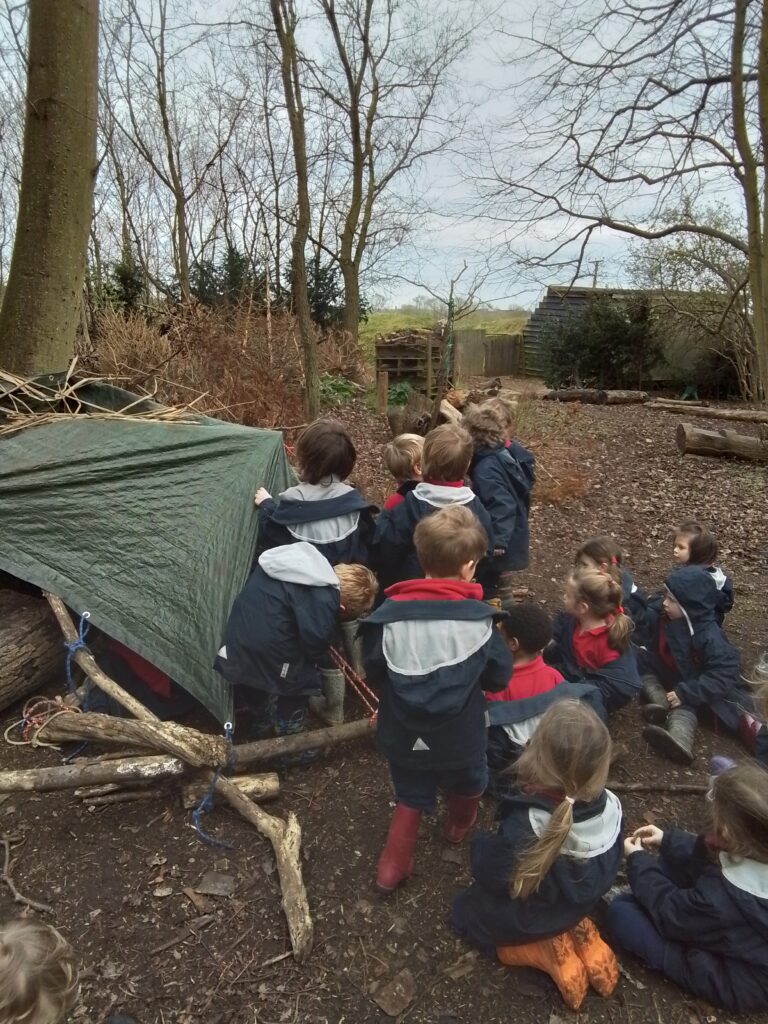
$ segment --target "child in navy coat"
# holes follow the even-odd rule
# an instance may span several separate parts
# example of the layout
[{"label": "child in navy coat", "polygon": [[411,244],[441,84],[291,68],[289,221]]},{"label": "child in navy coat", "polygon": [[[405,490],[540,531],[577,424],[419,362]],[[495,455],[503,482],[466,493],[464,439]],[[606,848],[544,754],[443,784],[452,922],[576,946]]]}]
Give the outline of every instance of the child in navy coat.
[{"label": "child in navy coat", "polygon": [[764,1012],[768,1010],[768,773],[755,763],[743,763],[714,777],[710,794],[713,832],[697,837],[676,827],[662,830],[652,825],[642,826],[626,842],[627,872],[632,894],[617,896],[608,908],[608,924],[615,942],[695,996],[732,1013]]},{"label": "child in navy coat", "polygon": [[601,691],[605,717],[617,710],[638,694],[641,685],[634,648],[631,644],[632,622],[624,612],[621,586],[611,574],[604,571],[583,569],[575,571],[567,582],[564,601],[565,610],[556,615],[553,626],[553,643],[544,652],[545,661],[559,670],[569,682],[591,683]]},{"label": "child in navy coat", "polygon": [[612,537],[603,535],[591,538],[579,546],[574,557],[575,569],[599,570],[609,573],[615,577],[622,587],[622,607],[634,624],[633,643],[641,642],[645,635],[647,606],[648,600],[644,591],[637,586],[632,576],[623,564],[623,553],[620,547]]},{"label": "child in navy coat", "polygon": [[298,542],[265,551],[233,605],[214,667],[236,690],[236,702],[249,711],[263,729],[274,730],[278,735],[300,731],[305,723],[309,696],[320,689],[319,663],[336,637],[340,619],[355,619],[371,608],[377,589],[375,578],[368,568],[358,565],[339,565],[333,568],[314,546],[306,542]]},{"label": "child in navy coat", "polygon": [[422,463],[424,439],[421,435],[409,433],[397,435],[385,448],[384,453],[385,465],[398,484],[397,490],[384,502],[384,509],[388,511],[400,504],[408,493],[415,488],[422,478]]},{"label": "child in navy coat", "polygon": [[500,803],[497,814],[500,821],[497,833],[479,833],[473,838],[471,853],[472,885],[455,897],[451,925],[465,940],[509,966],[531,966],[550,972],[568,1005],[577,1010],[586,993],[589,980],[600,993],[608,996],[615,986],[619,971],[610,950],[602,943],[587,917],[613,884],[622,856],[622,808],[616,796],[605,788],[611,756],[611,741],[606,727],[589,707],[578,701],[557,701],[545,714],[516,767],[516,788]]},{"label": "child in navy coat", "polygon": [[643,738],[656,750],[674,760],[688,765],[693,759],[693,747],[698,712],[706,708],[730,731],[741,735],[752,748],[755,738],[750,739],[749,727],[755,707],[752,696],[741,677],[739,652],[725,637],[718,622],[719,591],[711,573],[700,565],[686,565],[670,573],[665,582],[666,593],[661,610],[649,606],[649,641],[639,657],[643,676],[640,697],[644,719],[649,723],[643,730]]},{"label": "child in navy coat", "polygon": [[401,581],[420,578],[423,574],[414,545],[414,532],[418,523],[438,510],[453,505],[465,507],[475,516],[488,537],[488,555],[492,554],[490,517],[479,499],[464,482],[472,454],[472,440],[463,428],[454,424],[446,424],[433,429],[425,438],[422,457],[422,480],[404,496],[404,500],[393,508],[382,512],[377,520],[373,546],[375,564],[382,588]]},{"label": "child in navy coat", "polygon": [[474,449],[469,471],[474,490],[490,515],[493,534],[493,559],[482,567],[478,579],[483,585],[485,598],[494,597],[502,575],[512,571],[525,569],[529,563],[529,536],[528,517],[534,473],[532,455],[524,449],[527,459],[525,467],[506,443],[504,424],[496,411],[485,404],[471,409],[463,417],[463,423],[473,440]]},{"label": "child in navy coat", "polygon": [[360,624],[368,679],[378,687],[380,698],[376,743],[388,760],[397,803],[386,842],[378,863],[376,886],[382,894],[390,893],[411,874],[421,814],[434,812],[438,786],[448,793],[448,814],[444,834],[447,842],[462,843],[476,819],[479,802],[487,784],[485,702],[482,690],[501,690],[508,684],[513,660],[495,624],[495,611],[483,601],[481,587],[470,582],[487,546],[486,534],[467,506],[454,505],[428,516],[417,524],[413,541],[426,578],[402,582],[387,589],[385,603]]},{"label": "child in navy coat", "polygon": [[686,521],[675,530],[673,553],[674,559],[679,566],[688,565],[700,565],[710,573],[716,585],[718,593],[716,612],[718,623],[722,625],[726,614],[732,609],[734,601],[732,580],[715,563],[718,557],[719,549],[717,540],[711,532],[694,521]]},{"label": "child in navy coat", "polygon": [[583,699],[601,715],[603,707],[600,691],[590,684],[566,683],[559,671],[544,662],[542,653],[553,637],[550,616],[537,604],[509,602],[502,606],[507,617],[500,623],[500,629],[512,654],[514,665],[513,675],[507,687],[498,693],[488,693],[488,761],[492,782],[491,790],[498,794],[511,779],[509,771],[533,736],[545,712],[556,701],[564,699]]},{"label": "child in navy coat", "polygon": [[344,482],[354,468],[357,456],[354,446],[343,425],[333,420],[320,419],[310,424],[302,434],[296,446],[296,454],[300,483],[281,493],[277,502],[263,487],[256,491],[255,502],[259,510],[258,551],[298,541],[310,542],[334,565],[340,563],[354,563],[367,564],[374,528],[374,509],[354,487]]}]

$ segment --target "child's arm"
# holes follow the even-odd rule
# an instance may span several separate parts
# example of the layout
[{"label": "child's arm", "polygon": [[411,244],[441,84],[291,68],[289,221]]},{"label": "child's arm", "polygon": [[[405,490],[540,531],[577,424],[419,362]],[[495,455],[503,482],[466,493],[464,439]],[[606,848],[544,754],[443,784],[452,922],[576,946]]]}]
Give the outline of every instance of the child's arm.
[{"label": "child's arm", "polygon": [[379,569],[386,568],[389,573],[395,573],[397,568],[410,552],[413,546],[412,534],[413,530],[409,525],[404,501],[390,511],[385,510],[380,513],[376,521],[370,551],[370,561],[373,567]]},{"label": "child's arm", "polygon": [[479,682],[482,690],[490,692],[498,692],[504,690],[508,684],[513,673],[513,658],[499,630],[494,628],[488,644],[488,656]]},{"label": "child's arm", "polygon": [[740,664],[738,650],[722,637],[714,640],[709,637],[696,653],[702,670],[695,678],[683,680],[675,685],[674,691],[682,702],[693,707],[708,704],[714,700],[726,697],[740,686]]}]

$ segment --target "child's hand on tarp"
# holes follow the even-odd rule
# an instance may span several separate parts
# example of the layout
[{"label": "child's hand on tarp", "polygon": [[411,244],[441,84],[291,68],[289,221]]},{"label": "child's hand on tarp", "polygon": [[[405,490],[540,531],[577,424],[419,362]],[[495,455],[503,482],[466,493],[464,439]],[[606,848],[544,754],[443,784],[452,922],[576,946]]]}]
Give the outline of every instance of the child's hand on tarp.
[{"label": "child's hand on tarp", "polygon": [[259,487],[256,492],[254,498],[254,504],[258,507],[266,500],[271,499],[271,494],[263,487]]}]

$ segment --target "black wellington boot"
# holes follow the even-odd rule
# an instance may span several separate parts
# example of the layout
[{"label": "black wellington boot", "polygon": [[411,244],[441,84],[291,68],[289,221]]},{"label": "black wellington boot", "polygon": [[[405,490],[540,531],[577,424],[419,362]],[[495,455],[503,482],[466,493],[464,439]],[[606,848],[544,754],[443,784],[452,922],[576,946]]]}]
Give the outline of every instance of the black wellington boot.
[{"label": "black wellington boot", "polygon": [[694,761],[693,744],[697,723],[696,714],[692,711],[682,708],[677,708],[670,711],[667,718],[666,727],[651,724],[646,726],[642,732],[643,739],[657,752],[671,760],[684,765],[689,765]]},{"label": "black wellington boot", "polygon": [[670,711],[665,689],[655,675],[642,675],[642,683],[639,695],[642,717],[646,722],[663,726]]}]

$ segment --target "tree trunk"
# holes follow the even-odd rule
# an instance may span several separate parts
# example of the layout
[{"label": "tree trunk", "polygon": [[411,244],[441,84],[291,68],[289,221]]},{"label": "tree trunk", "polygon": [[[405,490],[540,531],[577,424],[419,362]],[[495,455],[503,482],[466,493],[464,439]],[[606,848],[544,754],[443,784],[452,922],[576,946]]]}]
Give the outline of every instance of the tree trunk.
[{"label": "tree trunk", "polygon": [[316,341],[312,324],[307,284],[305,253],[311,222],[308,188],[308,175],[304,110],[302,98],[299,65],[295,35],[297,17],[292,4],[286,0],[270,0],[270,6],[281,51],[281,73],[290,126],[296,174],[297,213],[292,245],[292,280],[294,312],[298,325],[304,365],[305,385],[305,406],[307,419],[311,421],[319,415],[319,380]]},{"label": "tree trunk", "polygon": [[739,434],[733,431],[725,430],[717,432],[700,429],[690,424],[682,423],[677,426],[676,436],[677,446],[681,453],[714,456],[725,456],[730,455],[757,462],[768,462],[768,441],[752,436]]},{"label": "tree trunk", "polygon": [[352,260],[342,260],[340,264],[344,283],[344,312],[342,322],[342,329],[350,335],[354,342],[357,343],[359,335],[360,305],[359,275],[357,268]]},{"label": "tree trunk", "polygon": [[561,390],[550,390],[543,395],[544,399],[562,402],[572,402],[579,401],[588,404],[597,404],[602,405],[607,403],[608,398],[606,390],[592,389],[565,389]]},{"label": "tree trunk", "polygon": [[39,597],[8,591],[0,591],[0,710],[36,692],[57,677],[64,678],[65,651],[60,632],[45,600]]},{"label": "tree trunk", "polygon": [[694,416],[716,419],[763,424],[768,424],[768,412],[740,409],[720,409],[701,407],[688,408],[685,403],[672,403],[664,401],[656,401],[648,404],[648,408]]},{"label": "tree trunk", "polygon": [[98,0],[29,0],[28,59],[24,145],[18,219],[9,277],[0,315],[0,362],[6,369],[24,375],[64,371],[71,360],[80,313],[96,166],[97,53],[98,47]]},{"label": "tree trunk", "polygon": [[647,402],[648,398],[648,393],[644,391],[626,390],[608,390],[606,392],[608,405],[629,404],[641,404]]}]

